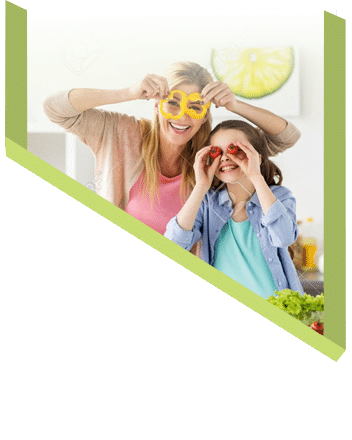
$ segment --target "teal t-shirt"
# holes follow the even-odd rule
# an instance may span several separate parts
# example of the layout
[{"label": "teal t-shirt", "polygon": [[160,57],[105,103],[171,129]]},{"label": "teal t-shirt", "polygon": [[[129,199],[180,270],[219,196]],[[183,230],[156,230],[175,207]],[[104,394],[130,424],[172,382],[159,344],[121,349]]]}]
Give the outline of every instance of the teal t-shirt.
[{"label": "teal t-shirt", "polygon": [[274,294],[275,289],[279,290],[275,283],[271,272],[264,257],[257,237],[249,220],[237,223],[230,218],[221,230],[215,245],[215,256],[214,267],[241,284],[265,299]]}]

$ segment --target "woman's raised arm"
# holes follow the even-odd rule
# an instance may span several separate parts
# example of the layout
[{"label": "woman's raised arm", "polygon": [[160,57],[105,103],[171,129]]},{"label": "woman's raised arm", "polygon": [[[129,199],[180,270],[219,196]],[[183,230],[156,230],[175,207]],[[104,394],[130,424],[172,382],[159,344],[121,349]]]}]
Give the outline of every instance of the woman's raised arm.
[{"label": "woman's raised arm", "polygon": [[142,79],[132,86],[124,89],[91,89],[77,88],[59,91],[47,97],[43,102],[44,112],[49,120],[76,136],[92,150],[96,155],[103,145],[116,145],[117,140],[117,130],[122,135],[128,130],[138,144],[139,130],[139,121],[133,116],[98,108],[95,107],[140,99],[158,98],[168,92],[168,84],[165,78],[154,75],[147,75]]},{"label": "woman's raised arm", "polygon": [[239,99],[235,98],[233,105],[229,110],[234,113],[243,117],[254,124],[261,129],[267,134],[273,136],[280,134],[284,131],[288,124],[286,120],[265,109],[260,108],[238,100]]},{"label": "woman's raised arm", "polygon": [[254,124],[263,132],[270,155],[273,156],[289,148],[295,144],[300,137],[300,132],[292,123],[288,122],[283,118],[265,109],[238,100],[227,84],[219,81],[206,85],[202,92],[204,105],[209,101],[213,102],[216,106],[223,106],[229,111],[246,119]]},{"label": "woman's raised arm", "polygon": [[[102,147],[112,146],[118,144],[118,126],[122,132],[128,130],[139,135],[138,122],[136,118],[120,113],[93,107],[83,110],[84,108],[110,102],[116,102],[115,98],[122,98],[122,95],[108,97],[110,91],[102,90],[91,93],[92,88],[85,92],[80,89],[73,89],[69,90],[62,90],[47,97],[43,102],[43,108],[44,112],[50,121],[58,125],[66,131],[77,136],[79,140],[88,146],[96,156]],[[74,98],[71,103],[72,95]]]},{"label": "woman's raised arm", "polygon": [[133,99],[131,95],[130,88],[122,89],[111,90],[100,89],[96,89],[77,88],[70,90],[68,97],[71,104],[78,112],[82,112],[99,106],[119,103],[129,101]]},{"label": "woman's raised arm", "polygon": [[69,94],[69,99],[72,105],[76,110],[81,112],[99,106],[124,102],[139,99],[162,98],[169,93],[167,80],[163,77],[153,74],[149,74],[132,86],[124,89],[88,89],[82,88],[72,89]]}]

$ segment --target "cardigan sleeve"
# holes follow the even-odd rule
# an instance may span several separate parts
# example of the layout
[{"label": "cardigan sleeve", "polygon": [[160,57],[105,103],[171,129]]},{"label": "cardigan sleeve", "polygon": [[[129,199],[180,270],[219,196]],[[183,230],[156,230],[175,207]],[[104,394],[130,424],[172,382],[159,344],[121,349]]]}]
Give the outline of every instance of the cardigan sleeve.
[{"label": "cardigan sleeve", "polygon": [[[72,89],[57,92],[47,97],[43,102],[43,108],[46,115],[52,122],[62,127],[66,131],[75,135],[97,155],[102,147],[115,145],[117,149],[122,134],[129,130],[135,132],[136,136],[139,136],[139,124],[137,119],[131,116],[107,110],[95,108],[89,109],[82,112],[75,109],[72,105],[69,99],[69,94]],[[121,150],[125,147],[121,145]]]},{"label": "cardigan sleeve", "polygon": [[283,132],[276,135],[270,135],[266,133],[258,127],[257,128],[260,133],[264,139],[266,145],[269,152],[269,156],[275,156],[293,146],[299,139],[301,135],[300,131],[295,127],[295,125],[290,122],[288,122],[286,127]]}]

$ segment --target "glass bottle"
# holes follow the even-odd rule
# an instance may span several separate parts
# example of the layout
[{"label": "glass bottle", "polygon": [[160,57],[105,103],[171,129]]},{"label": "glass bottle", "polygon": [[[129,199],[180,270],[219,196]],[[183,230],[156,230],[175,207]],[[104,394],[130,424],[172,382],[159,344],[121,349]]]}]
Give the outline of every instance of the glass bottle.
[{"label": "glass bottle", "polygon": [[317,241],[315,235],[315,229],[313,219],[312,217],[309,217],[304,224],[302,230],[302,235],[303,257],[303,269],[306,271],[313,271],[317,270],[316,260],[317,246]]}]

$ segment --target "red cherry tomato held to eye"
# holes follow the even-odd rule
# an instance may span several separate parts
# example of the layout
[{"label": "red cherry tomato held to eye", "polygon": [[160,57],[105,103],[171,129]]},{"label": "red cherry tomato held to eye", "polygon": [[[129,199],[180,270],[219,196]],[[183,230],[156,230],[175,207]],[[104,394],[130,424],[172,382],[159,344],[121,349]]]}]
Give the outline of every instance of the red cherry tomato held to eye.
[{"label": "red cherry tomato held to eye", "polygon": [[229,144],[231,145],[227,148],[227,152],[230,154],[235,154],[237,153],[239,149],[238,150],[238,146],[233,145],[235,144]]},{"label": "red cherry tomato held to eye", "polygon": [[218,147],[212,147],[209,152],[209,156],[213,159],[217,158],[221,153],[221,149]]}]

